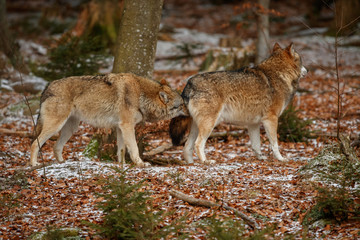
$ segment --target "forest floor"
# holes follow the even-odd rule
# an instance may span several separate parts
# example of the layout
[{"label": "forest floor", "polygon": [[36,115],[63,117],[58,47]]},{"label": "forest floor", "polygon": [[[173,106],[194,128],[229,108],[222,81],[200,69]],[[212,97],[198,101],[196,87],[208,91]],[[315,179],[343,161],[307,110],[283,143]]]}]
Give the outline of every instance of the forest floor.
[{"label": "forest floor", "polygon": [[[126,178],[129,184],[145,180],[142,190],[150,192],[155,208],[174,212],[167,221],[172,221],[184,215],[188,226],[184,231],[188,232],[192,239],[206,239],[205,232],[196,227],[196,223],[211,216],[222,218],[228,217],[241,221],[232,211],[221,208],[207,208],[191,205],[170,195],[169,190],[177,190],[198,198],[226,204],[253,217],[261,228],[275,224],[274,239],[289,237],[300,239],[307,237],[311,239],[360,239],[359,221],[347,221],[340,224],[329,224],[307,228],[302,225],[305,215],[314,205],[317,194],[311,182],[300,174],[301,168],[317,155],[323,147],[336,141],[337,83],[334,60],[334,38],[314,35],[275,38],[271,40],[280,42],[284,46],[293,41],[310,73],[299,82],[301,91],[296,94],[293,103],[299,111],[300,118],[312,120],[309,129],[315,132],[316,137],[305,142],[280,142],[280,152],[290,160],[282,163],[273,158],[269,149],[269,142],[261,128],[262,150],[268,160],[257,160],[251,149],[246,129],[237,126],[221,124],[213,132],[234,131],[238,132],[237,136],[228,135],[211,138],[207,141],[206,148],[207,157],[216,161],[215,165],[201,165],[196,156],[194,164],[189,165],[178,163],[183,160],[182,147],[172,147],[157,154],[144,157],[150,159],[153,164],[150,168],[133,168],[131,164],[126,164],[127,172]],[[119,164],[86,158],[83,153],[93,134],[100,131],[86,124],[81,124],[80,128],[64,147],[64,163],[55,163],[52,148],[55,141],[50,139],[42,149],[42,158],[49,166],[33,170],[28,167],[33,120],[24,103],[24,98],[37,99],[39,95],[23,94],[12,91],[1,91],[0,116],[0,201],[0,239],[23,239],[29,237],[32,233],[46,230],[47,226],[74,227],[81,229],[81,237],[88,239],[96,238],[95,233],[82,221],[101,222],[103,214],[95,205],[103,200],[96,195],[103,190],[99,180],[115,173],[111,167]],[[339,47],[342,101],[342,114],[340,131],[354,139],[360,134],[360,47],[349,47],[344,45]],[[170,139],[167,132],[169,121],[162,121],[157,123],[146,123],[138,127],[137,132],[143,136],[146,144],[145,153],[170,144]],[[180,90],[185,86],[187,78],[198,71],[190,66],[187,70],[165,69],[159,59],[154,78],[165,78],[173,88]],[[250,235],[254,231],[244,224],[245,235]],[[360,150],[356,149],[357,156],[360,157]],[[204,35],[210,39],[210,35]]]}]

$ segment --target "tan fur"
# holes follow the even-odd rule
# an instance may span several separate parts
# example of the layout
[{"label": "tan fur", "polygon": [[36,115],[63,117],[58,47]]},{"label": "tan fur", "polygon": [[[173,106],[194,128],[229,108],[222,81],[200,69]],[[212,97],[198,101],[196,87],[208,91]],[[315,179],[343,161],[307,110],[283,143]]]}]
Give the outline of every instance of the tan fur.
[{"label": "tan fur", "polygon": [[54,81],[45,89],[41,97],[41,103],[40,112],[37,125],[35,129],[35,134],[36,138],[33,142],[31,148],[31,165],[34,166],[38,164],[37,159],[38,152],[41,147],[51,136],[60,130],[60,136],[54,147],[54,153],[57,160],[63,162],[62,154],[63,146],[77,129],[80,121],[84,121],[96,127],[113,128],[117,129],[118,161],[124,162],[125,146],[128,150],[132,160],[137,166],[145,166],[144,162],[140,159],[135,137],[135,125],[141,121],[155,121],[169,119],[183,114],[187,111],[179,94],[166,85],[161,84],[155,81],[137,76],[133,74],[107,74],[108,75],[72,77],[62,79]]},{"label": "tan fur", "polygon": [[[302,65],[300,56],[296,53],[291,43],[286,49],[282,49],[278,44],[275,44],[272,55],[257,66],[252,68],[244,68],[237,71],[225,71],[204,73],[196,75],[190,78],[182,93],[182,96],[191,116],[192,120],[191,128],[189,136],[184,148],[184,154],[185,160],[189,163],[193,163],[193,152],[194,148],[201,162],[213,162],[207,161],[204,150],[206,141],[215,126],[221,122],[225,122],[244,126],[248,128],[250,138],[252,147],[258,158],[263,159],[260,149],[260,124],[263,124],[270,142],[271,148],[275,156],[279,160],[285,160],[281,155],[278,149],[277,136],[277,132],[278,118],[287,105],[291,100],[297,88],[299,79],[306,74],[306,70]],[[190,118],[179,118],[172,119],[170,133],[174,143],[180,143],[184,136]]]}]

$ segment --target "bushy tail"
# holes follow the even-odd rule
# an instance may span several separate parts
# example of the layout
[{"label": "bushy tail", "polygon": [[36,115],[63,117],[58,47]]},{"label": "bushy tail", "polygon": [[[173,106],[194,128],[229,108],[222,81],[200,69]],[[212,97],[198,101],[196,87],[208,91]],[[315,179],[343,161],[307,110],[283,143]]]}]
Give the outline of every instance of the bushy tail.
[{"label": "bushy tail", "polygon": [[172,140],[172,144],[175,146],[181,145],[185,140],[185,136],[189,131],[191,126],[192,120],[193,119],[189,116],[179,116],[172,119],[169,126],[169,133]]},{"label": "bushy tail", "polygon": [[31,144],[37,139],[40,134],[42,130],[43,125],[42,122],[41,118],[40,113],[39,113],[36,125],[35,126],[32,137],[32,141]]}]

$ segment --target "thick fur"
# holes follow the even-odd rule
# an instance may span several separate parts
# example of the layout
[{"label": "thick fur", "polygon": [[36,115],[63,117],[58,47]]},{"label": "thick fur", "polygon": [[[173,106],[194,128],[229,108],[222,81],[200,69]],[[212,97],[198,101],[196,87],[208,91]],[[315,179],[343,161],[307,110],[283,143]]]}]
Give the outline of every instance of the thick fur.
[{"label": "thick fur", "polygon": [[294,95],[298,86],[299,79],[305,75],[307,71],[302,65],[301,59],[299,55],[294,49],[291,43],[286,49],[282,49],[278,44],[275,43],[272,55],[267,59],[258,65],[252,68],[244,68],[237,71],[229,71],[209,72],[196,75],[191,77],[188,81],[182,93],[182,96],[190,114],[189,117],[178,117],[172,120],[170,126],[170,134],[174,144],[178,144],[182,142],[187,131],[191,125],[191,128],[188,139],[185,144],[184,151],[184,158],[189,163],[193,163],[193,152],[194,148],[201,162],[206,163],[210,163],[215,162],[206,160],[204,149],[206,141],[215,126],[221,122],[225,122],[244,126],[248,128],[250,138],[252,147],[256,155],[260,159],[265,159],[260,150],[260,124],[263,124],[270,142],[271,148],[275,156],[279,160],[285,160],[281,155],[278,148],[277,135],[278,118]]},{"label": "thick fur", "polygon": [[140,158],[135,136],[135,125],[141,121],[148,121],[152,122],[160,120],[170,119],[183,114],[187,111],[180,94],[170,89],[170,87],[149,79],[126,73],[127,74],[110,74],[93,76],[70,77],[51,82],[43,92],[40,100],[41,106],[37,124],[35,130],[35,138],[31,147],[31,158],[30,162],[33,167],[38,164],[37,160],[38,152],[41,147],[51,136],[60,131],[60,135],[54,147],[54,153],[57,160],[63,162],[62,151],[64,145],[77,129],[81,120],[97,127],[112,128],[116,128],[117,134],[118,156],[119,162],[124,162],[125,146],[128,150],[132,161],[139,167],[145,166],[144,162]]}]

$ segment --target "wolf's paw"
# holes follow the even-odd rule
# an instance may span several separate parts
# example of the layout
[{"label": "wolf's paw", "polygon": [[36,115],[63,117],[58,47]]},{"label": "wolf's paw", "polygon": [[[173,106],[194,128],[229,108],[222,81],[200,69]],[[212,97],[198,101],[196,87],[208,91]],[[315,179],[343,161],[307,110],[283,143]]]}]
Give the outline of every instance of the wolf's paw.
[{"label": "wolf's paw", "polygon": [[283,157],[278,157],[280,158],[276,158],[277,160],[281,162],[285,162],[290,161],[288,159]]},{"label": "wolf's paw", "polygon": [[256,156],[258,160],[267,160],[267,157],[263,155],[258,155]]},{"label": "wolf's paw", "polygon": [[37,162],[31,162],[30,165],[32,167],[36,167],[41,165],[41,163]]},{"label": "wolf's paw", "polygon": [[208,165],[212,165],[216,163],[216,161],[214,160],[207,160],[203,162],[204,164]]},{"label": "wolf's paw", "polygon": [[136,167],[145,168],[149,167],[152,165],[148,162],[138,162],[137,164],[136,162]]}]

